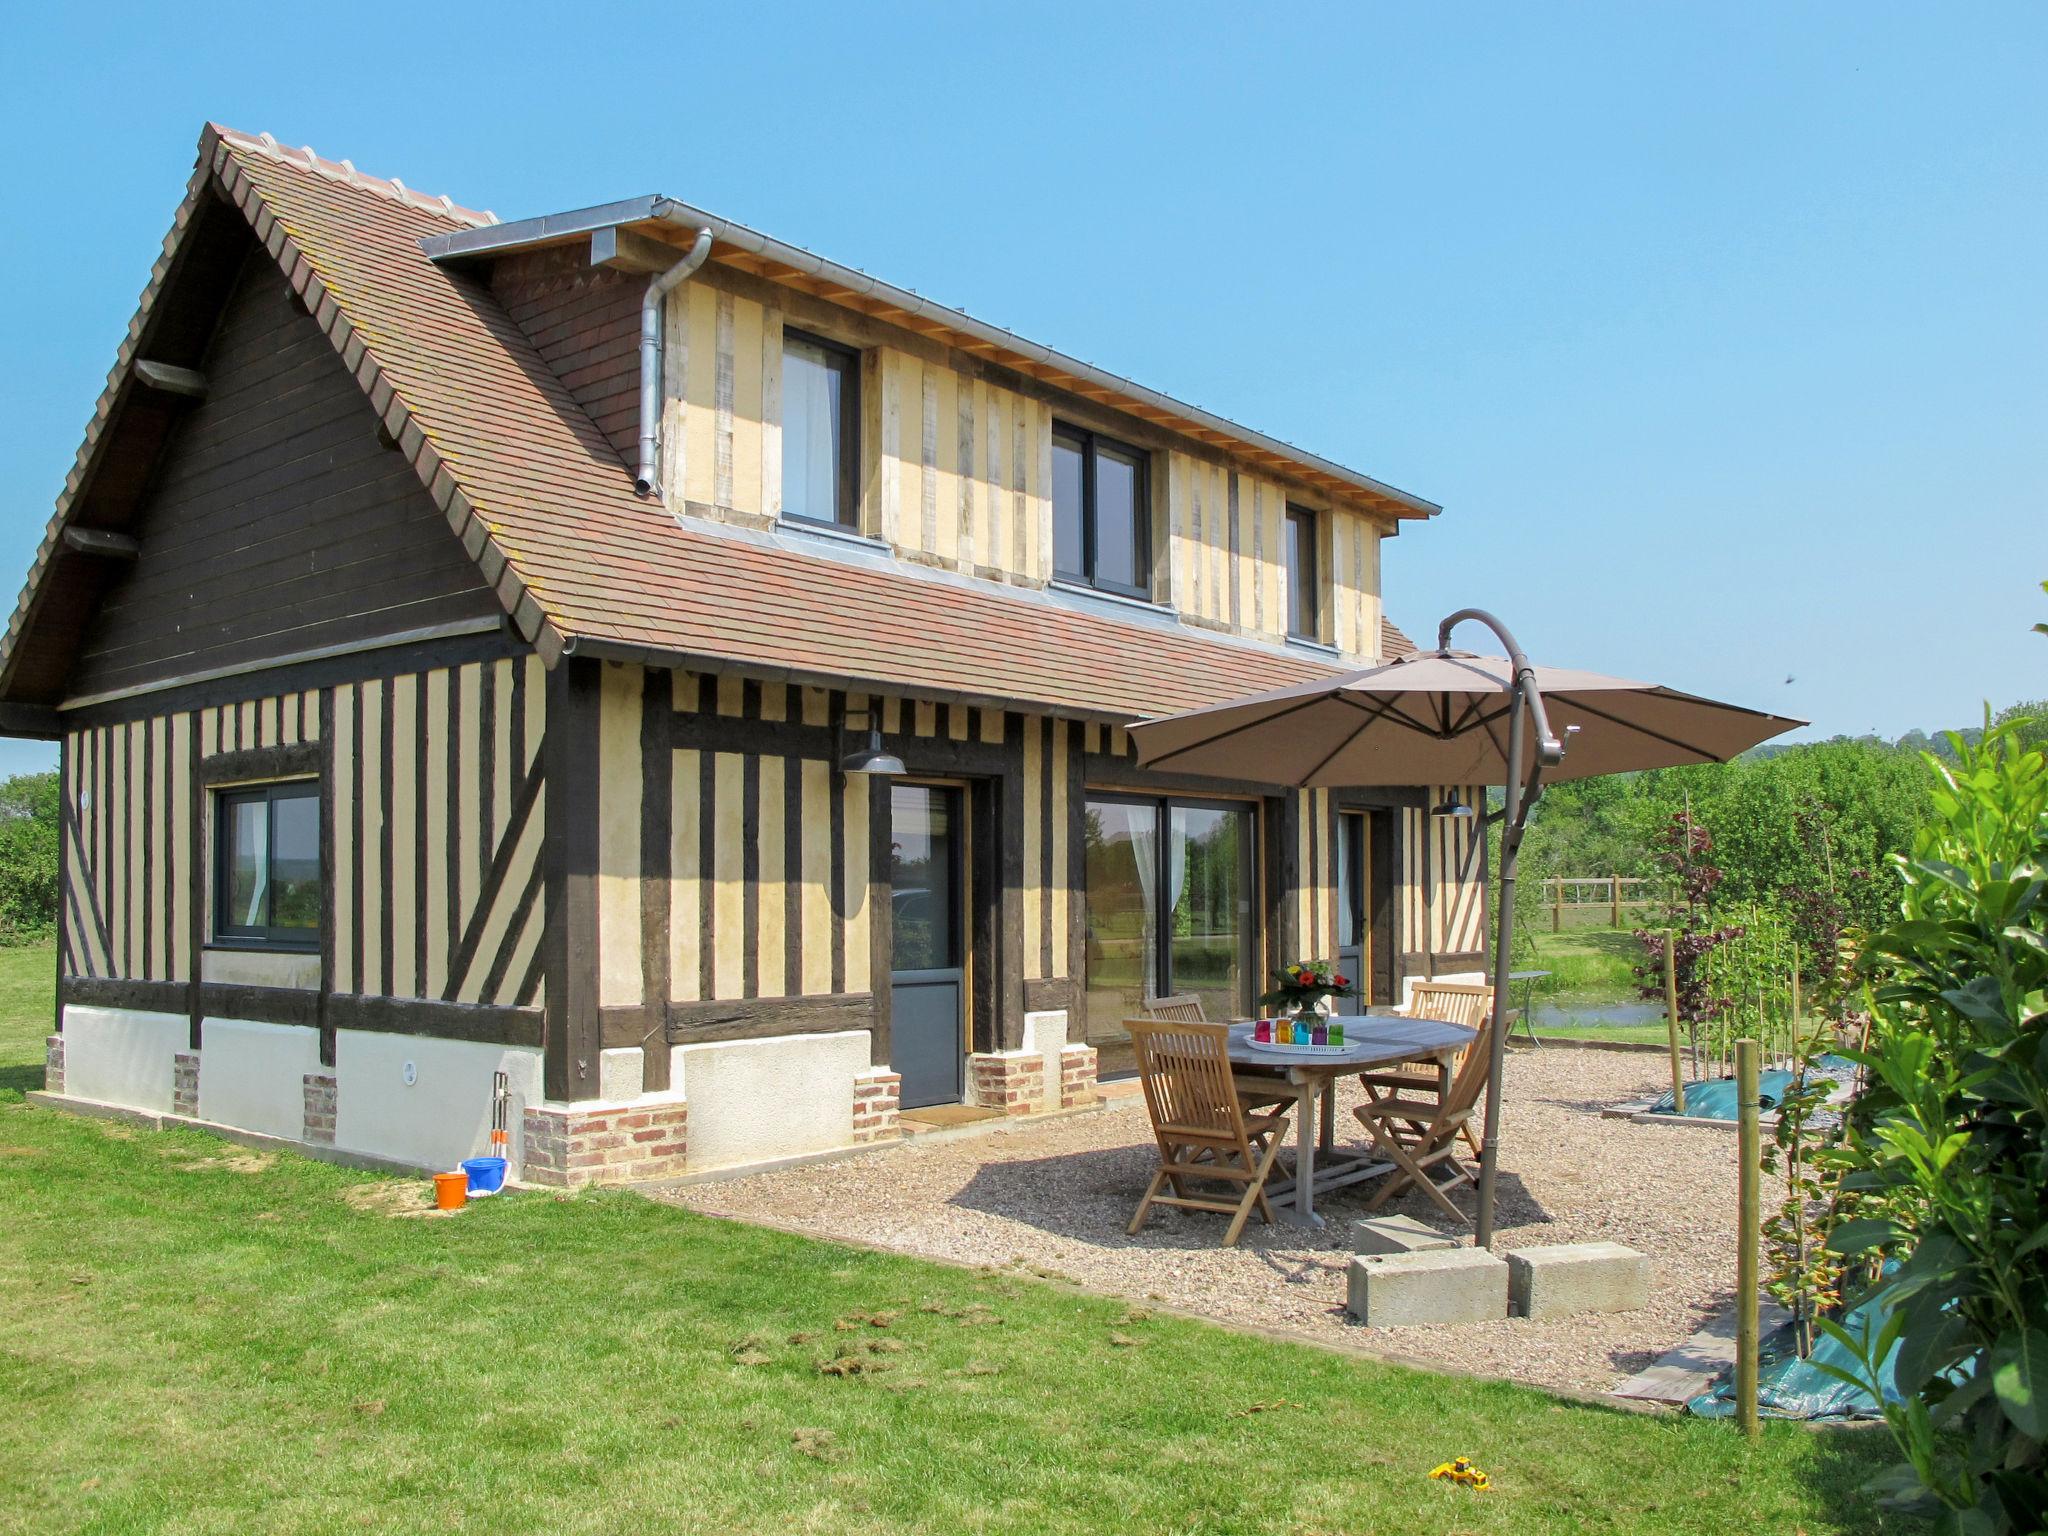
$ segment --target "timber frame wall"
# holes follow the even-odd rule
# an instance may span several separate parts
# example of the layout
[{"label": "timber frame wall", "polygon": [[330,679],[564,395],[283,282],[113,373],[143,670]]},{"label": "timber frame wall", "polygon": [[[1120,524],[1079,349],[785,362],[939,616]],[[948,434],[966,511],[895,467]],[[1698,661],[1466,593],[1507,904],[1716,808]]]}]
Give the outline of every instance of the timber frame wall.
[{"label": "timber frame wall", "polygon": [[1122,727],[944,702],[911,700],[569,658],[550,676],[551,782],[575,787],[550,799],[549,858],[563,897],[548,939],[549,1095],[595,1096],[600,1051],[641,1048],[644,1092],[667,1090],[673,1049],[712,1041],[866,1030],[874,1065],[890,1063],[890,815],[887,785],[840,774],[836,765],[874,710],[886,749],[903,758],[911,777],[964,783],[969,830],[970,1042],[973,1052],[1012,1052],[1024,1045],[1026,1013],[1078,1009],[1085,980],[1085,797],[1092,790],[1239,796],[1260,806],[1263,965],[1336,950],[1336,814],[1373,806],[1400,816],[1397,848],[1376,840],[1375,888],[1386,894],[1387,982],[1480,964],[1483,842],[1466,819],[1428,818],[1423,791],[1276,793],[1270,788],[1140,771]]},{"label": "timber frame wall", "polygon": [[[1480,964],[1484,845],[1469,819],[1428,818],[1423,791],[1297,793],[1138,770],[1126,730],[1101,723],[568,658],[548,672],[529,651],[495,634],[357,655],[70,712],[62,748],[61,1001],[186,1014],[195,1050],[209,1016],[316,1026],[329,1065],[338,1028],[404,1033],[542,1048],[549,1099],[595,1099],[602,1050],[642,1048],[643,1092],[667,1090],[672,1049],[711,1041],[866,1030],[875,1066],[890,1062],[890,821],[887,788],[836,770],[871,709],[912,776],[965,783],[975,901],[970,908],[972,1050],[1019,1050],[1030,1011],[1077,1011],[1084,982],[1085,796],[1091,790],[1240,796],[1260,806],[1263,966],[1335,951],[1337,814],[1376,809],[1400,829],[1393,848],[1374,838],[1374,884],[1399,914],[1391,981]],[[261,954],[209,943],[213,790],[228,784],[316,776],[322,787],[323,929],[317,955]]]},{"label": "timber frame wall", "polygon": [[[188,1015],[194,1050],[209,1016],[311,1026],[320,1030],[322,1061],[332,1065],[337,1028],[540,1045],[544,674],[532,652],[491,633],[470,640],[391,648],[69,712],[61,749],[62,818],[59,931],[60,1007],[73,1002]],[[211,943],[213,791],[229,784],[316,777],[321,785],[322,929],[316,954]]]}]

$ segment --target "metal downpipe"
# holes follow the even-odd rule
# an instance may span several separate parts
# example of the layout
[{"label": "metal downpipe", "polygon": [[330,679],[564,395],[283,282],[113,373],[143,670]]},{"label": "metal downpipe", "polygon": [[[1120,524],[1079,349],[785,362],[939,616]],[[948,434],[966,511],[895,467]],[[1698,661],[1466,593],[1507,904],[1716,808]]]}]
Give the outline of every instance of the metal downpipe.
[{"label": "metal downpipe", "polygon": [[661,412],[661,365],[665,298],[692,275],[708,256],[713,244],[713,232],[707,227],[698,229],[692,249],[670,267],[650,278],[641,305],[639,351],[639,409],[638,464],[634,487],[640,495],[650,495],[657,490],[659,427]]}]

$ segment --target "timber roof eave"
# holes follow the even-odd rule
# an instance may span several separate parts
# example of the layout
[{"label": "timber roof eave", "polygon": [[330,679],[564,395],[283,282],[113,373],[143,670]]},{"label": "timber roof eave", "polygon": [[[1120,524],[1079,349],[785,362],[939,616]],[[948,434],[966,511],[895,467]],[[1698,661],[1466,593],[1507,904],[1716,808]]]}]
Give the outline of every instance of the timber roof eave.
[{"label": "timber roof eave", "polygon": [[[295,296],[319,324],[472,558],[477,560],[520,635],[551,661],[562,641],[500,552],[493,559],[492,541],[424,433],[412,424],[410,408],[382,383],[380,367],[355,337],[352,325],[278,221],[239,175],[218,125],[209,123],[201,134],[195,168],[129,326],[0,643],[0,706],[14,706],[23,639],[47,600],[64,551],[64,533],[87,496],[116,435],[108,431],[122,399],[135,387],[134,366],[158,316],[178,300],[178,279],[189,233],[209,198],[238,211],[255,242],[281,268]],[[344,178],[411,206],[479,223],[495,217],[408,189],[402,183],[366,176],[340,161]],[[39,705],[34,712],[0,717],[0,734],[44,734]],[[322,164],[307,150],[309,168]],[[275,153],[277,141],[263,137]]]},{"label": "timber roof eave", "polygon": [[108,427],[125,392],[134,387],[133,366],[163,295],[177,269],[187,234],[205,198],[214,193],[212,170],[203,156],[191,176],[117,353],[33,559],[27,579],[0,640],[0,701],[13,702],[13,689],[20,658],[20,642],[47,597],[52,570],[63,548],[63,534],[91,483],[108,443]]},{"label": "timber roof eave", "polygon": [[707,227],[715,237],[711,260],[913,329],[1111,409],[1121,409],[1162,428],[1185,434],[1206,445],[1265,460],[1335,494],[1363,501],[1397,532],[1399,520],[1428,519],[1442,507],[1350,468],[882,280],[736,222],[663,195],[648,195],[590,207],[425,237],[420,247],[435,262],[455,263],[568,243],[606,230],[625,229],[656,237]]}]

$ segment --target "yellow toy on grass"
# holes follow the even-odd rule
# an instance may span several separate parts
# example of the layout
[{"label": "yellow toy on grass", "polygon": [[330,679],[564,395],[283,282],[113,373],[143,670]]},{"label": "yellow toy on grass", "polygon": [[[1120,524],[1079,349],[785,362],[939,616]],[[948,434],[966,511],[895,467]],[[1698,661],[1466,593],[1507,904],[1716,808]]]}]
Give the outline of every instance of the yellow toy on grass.
[{"label": "yellow toy on grass", "polygon": [[1488,1475],[1474,1465],[1469,1457],[1459,1456],[1452,1461],[1439,1465],[1429,1473],[1429,1478],[1446,1480],[1465,1485],[1479,1491],[1486,1491],[1490,1486]]}]

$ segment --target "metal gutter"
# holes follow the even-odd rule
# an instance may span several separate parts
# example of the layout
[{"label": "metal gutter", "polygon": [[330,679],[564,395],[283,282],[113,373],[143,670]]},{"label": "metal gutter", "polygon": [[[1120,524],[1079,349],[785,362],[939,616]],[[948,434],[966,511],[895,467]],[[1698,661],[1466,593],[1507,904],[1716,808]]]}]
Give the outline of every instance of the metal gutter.
[{"label": "metal gutter", "polygon": [[419,242],[427,257],[437,262],[452,262],[569,240],[607,228],[655,221],[692,233],[707,228],[718,243],[778,263],[901,310],[912,317],[927,319],[1150,408],[1167,412],[1253,448],[1276,455],[1372,495],[1398,503],[1418,517],[1432,517],[1442,510],[1440,506],[1302,449],[1072,357],[877,278],[674,199],[652,195],[537,218],[425,237]]}]

